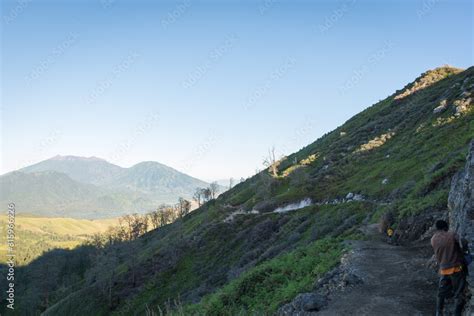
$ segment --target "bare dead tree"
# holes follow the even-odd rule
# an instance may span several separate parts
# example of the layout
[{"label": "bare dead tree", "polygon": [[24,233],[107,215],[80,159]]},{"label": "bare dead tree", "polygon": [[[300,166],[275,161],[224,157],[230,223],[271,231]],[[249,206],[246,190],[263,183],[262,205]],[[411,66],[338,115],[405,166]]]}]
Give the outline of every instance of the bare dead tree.
[{"label": "bare dead tree", "polygon": [[215,199],[217,196],[217,194],[219,190],[219,184],[218,186],[217,182],[212,182],[211,184],[210,182],[209,188],[211,195],[211,199]]},{"label": "bare dead tree", "polygon": [[169,209],[165,208],[160,211],[160,227],[165,226],[169,221],[169,215],[168,210]]},{"label": "bare dead tree", "polygon": [[212,194],[210,188],[207,188],[203,189],[203,199],[206,203],[208,201],[212,198]]},{"label": "bare dead tree", "polygon": [[181,218],[188,214],[191,208],[191,203],[187,200],[183,198],[180,197],[179,199],[178,206],[178,217]]},{"label": "bare dead tree", "polygon": [[264,156],[263,165],[268,168],[269,172],[271,173],[273,177],[277,177],[278,175],[278,167],[280,163],[280,162],[276,157],[276,153],[274,145],[273,147],[268,150],[268,154],[265,158]]},{"label": "bare dead tree", "polygon": [[125,215],[119,219],[119,224],[123,226],[126,230],[127,238],[128,240],[132,240],[133,238],[132,231],[133,233],[133,216],[131,215]]},{"label": "bare dead tree", "polygon": [[197,202],[199,207],[203,204],[201,204],[203,197],[203,188],[196,188],[196,189],[193,196],[193,200]]},{"label": "bare dead tree", "polygon": [[157,208],[158,209],[147,214],[149,218],[149,220],[153,228],[155,229],[161,226],[160,219],[160,212],[167,206],[165,205],[161,205]]}]

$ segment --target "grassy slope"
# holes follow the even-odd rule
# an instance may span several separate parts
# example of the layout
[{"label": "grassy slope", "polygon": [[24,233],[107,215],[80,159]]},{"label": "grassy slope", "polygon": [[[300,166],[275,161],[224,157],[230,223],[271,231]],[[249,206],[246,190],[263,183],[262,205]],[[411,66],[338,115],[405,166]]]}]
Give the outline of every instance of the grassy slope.
[{"label": "grassy slope", "polygon": [[[106,257],[117,256],[119,261],[112,263],[101,259],[88,269],[93,281],[83,281],[81,287],[67,292],[69,296],[58,296],[46,306],[56,304],[47,310],[46,315],[81,314],[93,311],[97,315],[111,313],[142,314],[147,307],[163,306],[168,300],[180,297],[186,310],[209,314],[222,314],[226,312],[255,311],[271,312],[299,292],[308,289],[310,281],[330,268],[342,250],[337,242],[352,235],[363,219],[376,218],[384,211],[391,209],[399,219],[416,214],[446,209],[446,200],[451,175],[463,165],[468,142],[474,137],[472,103],[467,112],[454,118],[454,105],[461,97],[463,83],[467,77],[473,78],[473,68],[463,72],[450,68],[442,68],[424,75],[419,82],[429,78],[437,83],[402,98],[396,98],[400,91],[360,113],[332,132],[287,158],[280,166],[280,177],[273,179],[263,172],[242,183],[178,222],[149,233],[135,242],[106,249]],[[264,213],[280,205],[307,197],[320,202],[344,197],[349,192],[361,193],[372,202],[355,202],[336,205],[311,206],[301,210],[284,214]],[[262,214],[237,216],[233,223],[223,223],[224,218],[237,209],[249,210],[258,208]],[[102,276],[104,271],[114,271],[112,291],[107,293],[102,290],[111,278]],[[434,115],[433,110],[443,98],[447,98],[448,110]],[[378,147],[373,146],[380,135],[391,133],[392,137]],[[40,273],[42,268],[39,261],[33,272]],[[361,152],[357,149],[372,147],[371,150]],[[468,86],[474,84],[474,79],[470,79]],[[313,254],[307,261],[306,253]],[[408,85],[405,90],[417,85]],[[29,287],[39,286],[33,283]]]},{"label": "grassy slope", "polygon": [[202,302],[198,304],[185,306],[181,311],[185,314],[232,315],[249,313],[263,314],[276,310],[282,302],[289,301],[302,291],[310,291],[316,280],[338,263],[342,252],[341,242],[335,238],[325,238],[312,243],[267,261],[245,272],[238,278],[232,281],[216,292],[203,298]]}]

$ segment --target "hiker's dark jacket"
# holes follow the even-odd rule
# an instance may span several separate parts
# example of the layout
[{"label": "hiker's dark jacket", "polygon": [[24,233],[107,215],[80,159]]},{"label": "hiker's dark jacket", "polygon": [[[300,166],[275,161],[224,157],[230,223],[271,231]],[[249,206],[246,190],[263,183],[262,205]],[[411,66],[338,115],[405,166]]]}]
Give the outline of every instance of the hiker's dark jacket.
[{"label": "hiker's dark jacket", "polygon": [[454,232],[446,231],[437,231],[431,239],[431,244],[434,250],[435,255],[440,266],[440,269],[447,269],[463,265],[464,261],[464,257],[459,244],[459,238]]}]

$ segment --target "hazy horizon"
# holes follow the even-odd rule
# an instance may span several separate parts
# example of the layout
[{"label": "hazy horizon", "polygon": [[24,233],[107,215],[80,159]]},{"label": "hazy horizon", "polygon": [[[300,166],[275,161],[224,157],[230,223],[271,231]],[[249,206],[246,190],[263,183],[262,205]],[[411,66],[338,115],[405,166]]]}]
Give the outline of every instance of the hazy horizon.
[{"label": "hazy horizon", "polygon": [[[26,167],[28,167],[47,160],[52,160],[60,158],[71,157],[81,159],[94,159],[108,162],[109,163],[122,168],[130,168],[138,164],[143,163],[150,162],[154,162],[162,164],[158,161],[150,160],[137,161],[139,162],[126,166],[113,163],[101,157],[94,156],[90,156],[68,155],[60,155],[58,154],[39,161],[33,162],[30,164],[26,165],[14,170],[8,171],[4,173],[0,174],[0,176],[7,174],[11,172],[20,170]],[[232,178],[235,185],[239,180],[240,182],[240,177],[237,178],[233,177],[227,178],[198,178],[198,179],[209,183],[211,182],[215,182],[228,181]],[[176,170],[181,172],[183,171],[170,167]]]},{"label": "hazy horizon", "polygon": [[401,88],[425,71],[448,63],[463,69],[472,65],[472,3],[468,1],[438,1],[390,2],[352,1],[311,3],[302,1],[296,6],[285,1],[234,2],[225,4],[203,1],[168,1],[157,4],[147,1],[130,2],[109,0],[63,3],[52,1],[2,1],[2,138],[1,175],[57,155],[96,156],[123,167],[128,167],[142,161],[157,161],[199,179],[217,179],[249,177],[262,167],[262,161],[269,147],[275,146],[277,154],[289,154],[309,144],[365,108]]}]

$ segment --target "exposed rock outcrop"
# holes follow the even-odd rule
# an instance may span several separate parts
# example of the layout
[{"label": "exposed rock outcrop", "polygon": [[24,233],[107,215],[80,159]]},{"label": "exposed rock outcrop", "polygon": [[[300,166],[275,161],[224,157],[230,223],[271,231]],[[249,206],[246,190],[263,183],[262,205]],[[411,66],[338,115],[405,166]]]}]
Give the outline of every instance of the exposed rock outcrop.
[{"label": "exposed rock outcrop", "polygon": [[277,311],[277,315],[282,316],[292,315],[293,316],[310,316],[314,315],[323,308],[327,305],[327,298],[324,296],[317,293],[313,293],[302,293],[297,296],[291,303],[285,305]]},{"label": "exposed rock outcrop", "polygon": [[[474,140],[472,140],[470,146],[466,164],[464,169],[457,173],[453,178],[450,192],[448,202],[450,222],[452,229],[456,231],[461,237],[466,238],[469,242],[471,253],[474,253],[474,203],[473,199],[474,195]],[[471,299],[465,315],[471,315],[474,311],[474,299]],[[469,276],[470,292],[474,294],[474,272]]]},{"label": "exposed rock outcrop", "polygon": [[419,77],[412,83],[408,85],[398,94],[393,98],[396,100],[402,99],[413,94],[418,91],[426,88],[441,80],[446,78],[448,76],[458,73],[463,70],[446,65],[432,70],[430,70],[424,73]]},{"label": "exposed rock outcrop", "polygon": [[402,219],[399,223],[397,228],[395,232],[395,240],[401,244],[405,244],[419,240],[429,240],[433,233],[433,228],[436,221],[441,218],[446,219],[446,210],[438,212],[427,211],[417,215],[408,216],[408,217]]}]

